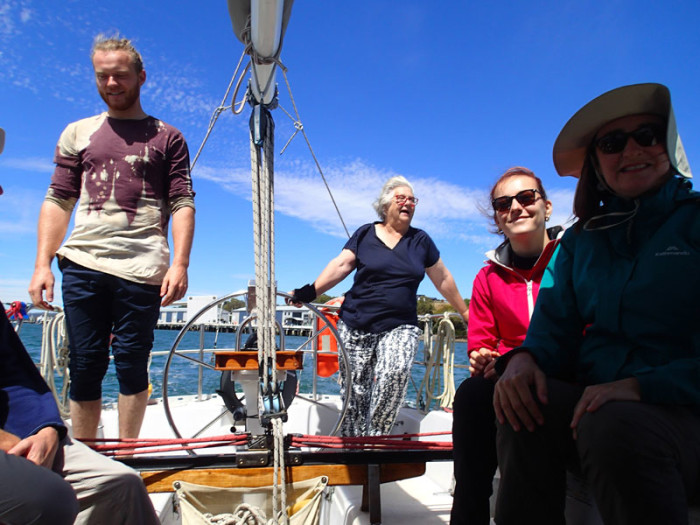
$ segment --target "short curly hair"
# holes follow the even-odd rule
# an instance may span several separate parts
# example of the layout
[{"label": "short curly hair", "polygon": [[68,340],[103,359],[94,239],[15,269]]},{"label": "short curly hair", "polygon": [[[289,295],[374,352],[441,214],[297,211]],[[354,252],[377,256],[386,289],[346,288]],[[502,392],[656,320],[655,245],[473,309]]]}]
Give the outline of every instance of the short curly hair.
[{"label": "short curly hair", "polygon": [[129,39],[121,37],[117,34],[110,36],[104,34],[100,34],[95,37],[90,56],[92,61],[96,52],[101,51],[107,52],[110,51],[123,51],[130,55],[132,63],[137,74],[144,70],[142,56],[135,48]]}]

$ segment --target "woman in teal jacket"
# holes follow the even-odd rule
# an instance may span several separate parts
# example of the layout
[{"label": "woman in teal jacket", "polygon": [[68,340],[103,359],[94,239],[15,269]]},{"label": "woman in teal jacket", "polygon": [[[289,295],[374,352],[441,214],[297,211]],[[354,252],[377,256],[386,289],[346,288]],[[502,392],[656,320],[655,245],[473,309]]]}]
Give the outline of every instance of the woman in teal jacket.
[{"label": "woman in teal jacket", "polygon": [[605,524],[687,523],[687,503],[700,489],[700,302],[695,296],[700,287],[700,196],[690,188],[690,169],[677,130],[667,87],[657,84],[638,84],[609,91],[584,106],[567,122],[554,145],[554,164],[560,175],[580,176],[573,206],[579,222],[564,235],[554,269],[554,284],[541,290],[524,344],[499,360],[494,406],[498,422],[498,449],[501,478],[496,514],[496,523],[564,523],[565,473],[567,466],[586,475]]}]

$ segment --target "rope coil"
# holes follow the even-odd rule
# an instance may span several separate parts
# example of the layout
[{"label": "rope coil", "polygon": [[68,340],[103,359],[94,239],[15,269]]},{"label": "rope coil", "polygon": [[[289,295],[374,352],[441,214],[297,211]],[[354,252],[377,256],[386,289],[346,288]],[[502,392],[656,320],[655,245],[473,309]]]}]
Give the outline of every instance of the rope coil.
[{"label": "rope coil", "polygon": [[[433,401],[439,401],[440,408],[451,408],[456,390],[454,380],[455,328],[446,311],[439,323],[436,335],[429,334],[429,329],[424,330],[424,347],[426,351],[426,362],[424,376],[417,394],[417,406],[421,407],[422,412],[427,413]],[[440,394],[435,393],[442,383],[442,390]],[[423,392],[425,392],[424,405],[422,402]],[[442,382],[440,374],[442,369]]]},{"label": "rope coil", "polygon": [[272,518],[268,520],[264,512],[258,507],[243,503],[237,506],[233,513],[226,513],[215,515],[208,513],[203,516],[211,525],[276,525],[280,522]]},{"label": "rope coil", "polygon": [[[42,318],[42,338],[40,360],[40,373],[52,392],[62,418],[66,419],[70,417],[70,412],[68,396],[69,386],[69,377],[68,368],[69,360],[68,337],[66,328],[64,312],[60,311],[55,315],[50,317],[46,312]],[[62,379],[61,390],[56,387],[56,374]]]}]

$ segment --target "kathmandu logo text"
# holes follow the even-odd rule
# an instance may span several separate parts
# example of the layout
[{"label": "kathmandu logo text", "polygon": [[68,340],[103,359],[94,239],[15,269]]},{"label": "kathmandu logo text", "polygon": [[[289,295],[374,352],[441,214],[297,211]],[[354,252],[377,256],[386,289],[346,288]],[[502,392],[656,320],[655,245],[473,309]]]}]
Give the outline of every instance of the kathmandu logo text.
[{"label": "kathmandu logo text", "polygon": [[687,251],[682,251],[676,246],[671,246],[667,247],[664,251],[655,253],[655,256],[659,257],[674,256],[689,256],[691,252]]}]

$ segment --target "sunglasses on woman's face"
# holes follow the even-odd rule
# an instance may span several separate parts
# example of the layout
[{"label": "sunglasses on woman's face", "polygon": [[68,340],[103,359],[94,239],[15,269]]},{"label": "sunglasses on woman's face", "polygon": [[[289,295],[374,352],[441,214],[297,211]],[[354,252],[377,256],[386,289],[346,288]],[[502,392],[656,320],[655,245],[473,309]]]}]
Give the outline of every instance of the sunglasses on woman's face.
[{"label": "sunglasses on woman's face", "polygon": [[514,198],[522,207],[533,205],[537,200],[537,193],[542,193],[536,189],[527,189],[519,192],[513,196],[504,196],[496,198],[492,201],[492,205],[495,211],[500,212],[505,212],[510,210]]},{"label": "sunglasses on woman's face", "polygon": [[622,152],[626,146],[629,138],[633,138],[638,145],[642,147],[648,147],[657,145],[664,142],[665,136],[664,129],[660,125],[653,123],[648,123],[640,126],[635,130],[631,132],[625,132],[621,130],[616,130],[609,133],[596,140],[596,146],[603,154],[614,154]]}]

